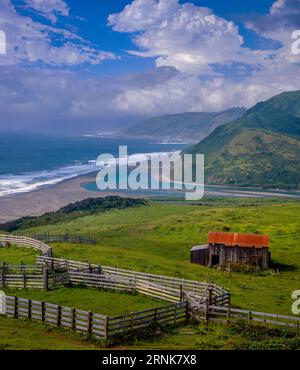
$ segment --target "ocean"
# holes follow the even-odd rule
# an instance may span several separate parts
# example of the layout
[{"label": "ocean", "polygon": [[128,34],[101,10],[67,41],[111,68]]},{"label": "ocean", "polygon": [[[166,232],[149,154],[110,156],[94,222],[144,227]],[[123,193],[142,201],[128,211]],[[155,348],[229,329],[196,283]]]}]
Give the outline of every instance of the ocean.
[{"label": "ocean", "polygon": [[111,138],[78,136],[70,137],[49,137],[40,135],[8,134],[1,134],[0,139],[0,197],[4,196],[33,191],[46,186],[54,185],[65,180],[95,171],[98,169],[95,164],[97,157],[101,154],[108,153],[118,157],[119,145],[127,145],[128,149],[128,154],[157,153],[161,153],[180,150],[186,145],[180,144],[157,143],[145,140],[139,140],[123,138]]}]

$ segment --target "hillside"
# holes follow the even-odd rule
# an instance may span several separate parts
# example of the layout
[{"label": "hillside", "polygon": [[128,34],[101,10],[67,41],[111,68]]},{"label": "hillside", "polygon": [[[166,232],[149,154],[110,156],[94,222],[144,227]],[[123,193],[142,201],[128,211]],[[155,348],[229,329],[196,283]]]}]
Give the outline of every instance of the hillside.
[{"label": "hillside", "polygon": [[184,153],[205,153],[205,166],[206,184],[228,184],[242,186],[249,186],[300,189],[300,91],[284,93],[274,97],[267,101],[260,103],[248,110],[244,116],[232,123],[220,127],[199,143],[185,150]]},{"label": "hillside", "polygon": [[[300,216],[299,202],[290,202],[271,200],[243,200],[230,200],[230,205],[223,205],[224,201],[215,200],[215,204],[202,205],[159,203],[151,202],[147,205],[134,208],[115,209],[50,225],[23,230],[23,234],[59,233],[79,234],[88,236],[94,235],[98,243],[94,245],[59,243],[52,244],[54,255],[60,258],[66,258],[134,270],[203,281],[211,281],[230,290],[232,294],[232,305],[244,309],[291,315],[291,292],[299,288],[300,281],[299,274],[300,269],[298,220]],[[300,347],[299,339],[276,330],[266,331],[253,330],[249,327],[215,326],[211,323],[209,327],[194,324],[157,332],[153,337],[133,339],[121,345],[125,349],[224,349],[295,349]],[[256,233],[269,235],[271,241],[270,250],[273,258],[279,265],[279,274],[272,271],[252,274],[221,271],[189,263],[190,250],[193,245],[206,243],[207,233],[212,230],[220,231],[225,230]],[[57,289],[46,292],[19,290],[8,293],[57,304],[105,313],[108,309],[117,315],[125,311],[129,312],[159,305],[159,302],[149,300],[142,296],[102,290],[91,290],[80,287],[72,289]],[[10,319],[0,316],[0,349],[84,349],[99,348],[99,344],[86,340],[76,334],[25,320]],[[13,247],[0,249],[1,261],[18,265],[22,261],[29,264],[35,263],[35,250]]]},{"label": "hillside", "polygon": [[231,122],[242,116],[247,111],[243,108],[233,108],[226,111],[216,113],[194,112],[168,115],[160,117],[153,118],[142,123],[134,125],[126,131],[126,135],[137,137],[152,138],[163,140],[182,140],[193,141],[201,140],[211,133],[213,130],[221,125]]},{"label": "hillside", "polygon": [[39,216],[28,216],[15,220],[0,224],[0,230],[8,232],[24,229],[24,228],[56,224],[60,222],[71,220],[81,217],[105,212],[112,209],[124,209],[129,207],[133,207],[141,205],[145,205],[145,201],[140,199],[124,198],[117,196],[106,196],[108,197],[90,198],[70,204],[54,212],[49,212]]}]

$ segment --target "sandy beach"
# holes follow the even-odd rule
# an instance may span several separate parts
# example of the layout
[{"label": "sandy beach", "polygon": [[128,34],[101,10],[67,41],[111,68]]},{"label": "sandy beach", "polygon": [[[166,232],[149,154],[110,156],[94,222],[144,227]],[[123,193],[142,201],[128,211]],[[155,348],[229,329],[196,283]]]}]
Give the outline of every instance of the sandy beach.
[{"label": "sandy beach", "polygon": [[[82,184],[95,181],[96,175],[95,172],[61,182],[55,185],[39,189],[31,192],[0,197],[0,223],[2,223],[26,216],[37,216],[48,212],[55,211],[68,204],[88,198],[94,198],[103,197],[111,195],[115,195],[138,198],[139,197],[148,198],[152,194],[138,193],[135,194],[115,191],[109,192],[103,192],[88,190],[83,187]],[[252,191],[250,189],[240,190],[235,189],[229,190],[222,186],[208,186],[204,194],[209,197],[215,197],[264,198],[279,197],[283,198],[299,199],[300,193],[296,192],[299,195],[268,193],[262,190]]]},{"label": "sandy beach", "polygon": [[47,212],[55,211],[68,204],[88,198],[106,196],[110,194],[108,193],[102,194],[99,192],[88,191],[82,188],[81,184],[88,181],[91,181],[96,175],[91,174],[64,181],[54,186],[40,189],[35,191],[21,194],[0,197],[0,223],[6,222],[12,220],[25,216],[37,216]]}]

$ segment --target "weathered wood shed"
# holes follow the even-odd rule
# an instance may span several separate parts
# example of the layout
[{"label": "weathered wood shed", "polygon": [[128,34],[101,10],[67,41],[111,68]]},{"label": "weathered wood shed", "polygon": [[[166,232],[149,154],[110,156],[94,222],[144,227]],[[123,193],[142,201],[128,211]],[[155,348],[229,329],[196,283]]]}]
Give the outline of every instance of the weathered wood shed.
[{"label": "weathered wood shed", "polygon": [[217,265],[221,267],[228,267],[231,265],[238,263],[257,266],[263,269],[268,269],[268,262],[270,258],[269,251],[269,237],[265,235],[235,233],[215,232],[210,232],[208,236],[208,244],[204,246],[196,246],[191,249],[191,262],[196,263],[210,267]]}]

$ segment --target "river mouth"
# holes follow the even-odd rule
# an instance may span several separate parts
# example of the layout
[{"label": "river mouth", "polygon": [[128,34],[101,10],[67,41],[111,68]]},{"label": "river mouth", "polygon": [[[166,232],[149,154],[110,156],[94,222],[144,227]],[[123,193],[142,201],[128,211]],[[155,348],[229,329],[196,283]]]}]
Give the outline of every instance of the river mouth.
[{"label": "river mouth", "polygon": [[[205,185],[204,196],[206,198],[281,198],[300,199],[300,191],[277,190],[271,189],[246,188],[214,185]],[[153,198],[158,197],[169,197],[181,199],[185,199],[185,190],[169,189],[142,189],[136,190],[126,189],[128,190],[118,189],[99,190],[95,181],[89,181],[81,183],[81,187],[86,190],[92,192],[98,192],[103,194],[107,193],[112,194],[110,193],[122,194],[130,196]]]}]

